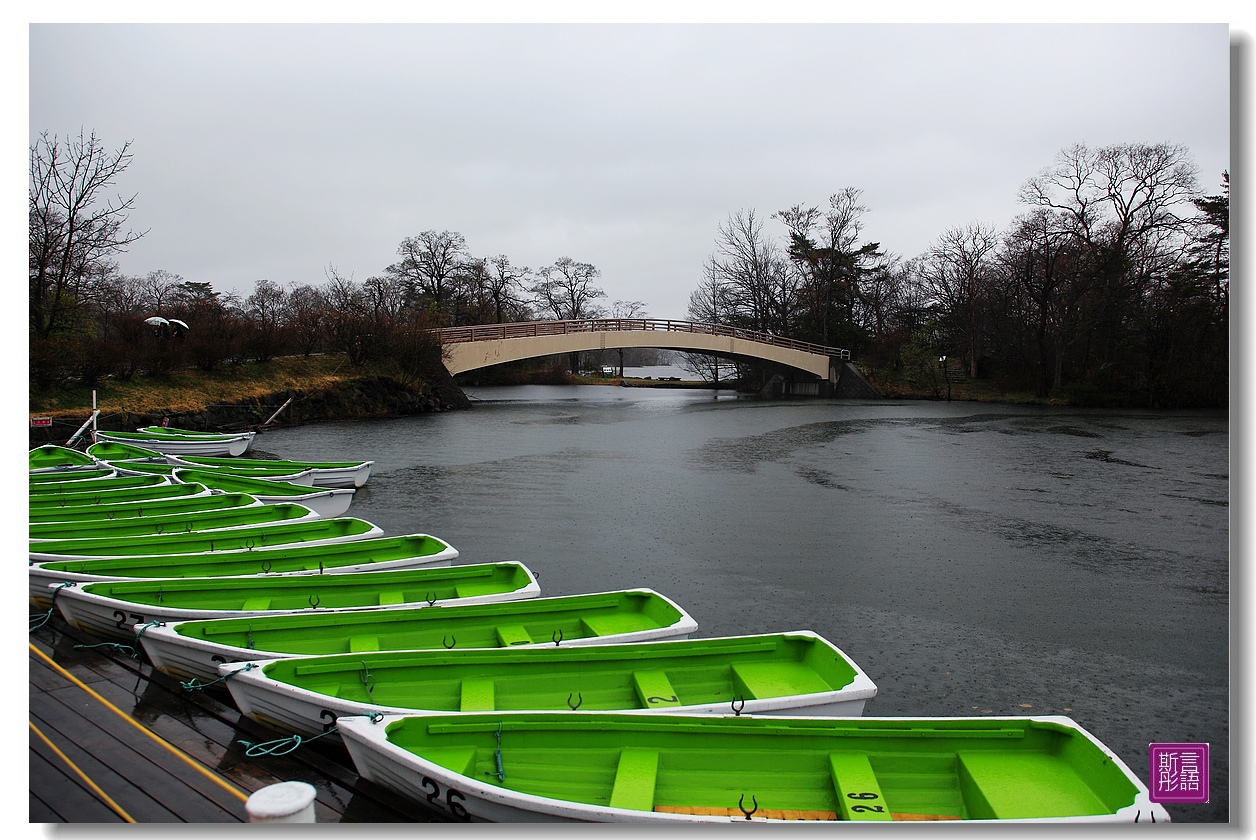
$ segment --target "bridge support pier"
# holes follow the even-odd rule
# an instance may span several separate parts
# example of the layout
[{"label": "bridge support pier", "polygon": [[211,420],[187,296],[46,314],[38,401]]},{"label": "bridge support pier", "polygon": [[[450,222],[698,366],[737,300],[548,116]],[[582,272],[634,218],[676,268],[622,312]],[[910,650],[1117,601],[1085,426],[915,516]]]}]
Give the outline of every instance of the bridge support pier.
[{"label": "bridge support pier", "polygon": [[852,363],[836,359],[831,359],[828,379],[810,378],[800,372],[774,373],[760,391],[761,396],[773,398],[795,397],[846,398],[866,399],[879,398],[880,394]]}]

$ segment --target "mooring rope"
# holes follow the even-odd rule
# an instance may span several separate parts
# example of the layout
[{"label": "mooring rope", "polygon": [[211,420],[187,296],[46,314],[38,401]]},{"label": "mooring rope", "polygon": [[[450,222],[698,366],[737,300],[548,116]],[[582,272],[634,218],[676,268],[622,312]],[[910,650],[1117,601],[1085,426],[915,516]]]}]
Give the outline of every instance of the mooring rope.
[{"label": "mooring rope", "polygon": [[236,674],[245,671],[251,670],[260,666],[254,663],[246,663],[243,667],[228,673],[212,681],[205,683],[194,677],[190,680],[180,683],[181,687],[186,691],[199,691],[225,681]]},{"label": "mooring rope", "polygon": [[256,757],[264,755],[286,755],[294,751],[303,743],[307,743],[338,731],[334,726],[319,735],[303,739],[301,735],[295,734],[289,737],[265,742],[253,742],[241,740],[240,744],[246,747],[246,754],[250,757]]}]

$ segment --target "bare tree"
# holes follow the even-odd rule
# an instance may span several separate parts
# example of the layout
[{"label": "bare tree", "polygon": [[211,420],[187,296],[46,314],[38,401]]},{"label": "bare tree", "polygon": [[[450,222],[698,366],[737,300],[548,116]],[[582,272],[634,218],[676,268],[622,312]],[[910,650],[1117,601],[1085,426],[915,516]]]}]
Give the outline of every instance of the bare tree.
[{"label": "bare tree", "polygon": [[716,249],[705,266],[706,280],[713,292],[724,304],[728,324],[774,334],[787,334],[790,326],[795,290],[790,273],[775,244],[764,235],[762,223],[753,209],[739,211],[719,226]]},{"label": "bare tree", "polygon": [[536,303],[543,313],[550,315],[557,320],[569,320],[599,317],[604,313],[593,301],[605,297],[605,291],[592,285],[600,275],[600,270],[588,263],[577,262],[566,256],[560,258],[552,265],[538,269],[539,281],[529,289],[535,296]]},{"label": "bare tree", "polygon": [[967,226],[947,230],[930,247],[917,267],[927,291],[945,314],[955,338],[960,344],[961,356],[967,360],[971,377],[976,377],[980,346],[980,311],[981,301],[993,267],[993,256],[999,240],[994,227],[971,222]]},{"label": "bare tree", "polygon": [[498,255],[487,261],[486,274],[486,290],[493,304],[494,323],[523,320],[527,319],[527,304],[522,295],[532,278],[532,271],[527,267],[513,266],[506,255]]},{"label": "bare tree", "polygon": [[29,213],[29,313],[31,337],[43,339],[71,325],[110,266],[110,259],[144,234],[122,229],[136,196],[109,198],[104,193],[126,170],[131,161],[128,142],[115,152],[108,152],[94,133],[87,137],[69,138],[63,144],[45,131],[30,150]]},{"label": "bare tree", "polygon": [[407,285],[409,306],[417,306],[420,297],[427,297],[437,312],[444,314],[455,292],[452,287],[467,256],[464,236],[455,232],[430,230],[403,240],[397,252],[401,259],[385,269],[387,274],[401,280]]}]

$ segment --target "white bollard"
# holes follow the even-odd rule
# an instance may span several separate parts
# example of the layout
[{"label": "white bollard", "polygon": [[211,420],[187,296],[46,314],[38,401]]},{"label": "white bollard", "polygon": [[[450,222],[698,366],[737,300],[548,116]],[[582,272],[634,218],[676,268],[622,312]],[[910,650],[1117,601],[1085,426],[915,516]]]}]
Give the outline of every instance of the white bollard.
[{"label": "white bollard", "polygon": [[258,790],[250,795],[246,803],[246,808],[251,823],[271,822],[276,823],[315,823],[314,804],[316,789],[311,785],[303,782],[291,781],[270,785]]}]

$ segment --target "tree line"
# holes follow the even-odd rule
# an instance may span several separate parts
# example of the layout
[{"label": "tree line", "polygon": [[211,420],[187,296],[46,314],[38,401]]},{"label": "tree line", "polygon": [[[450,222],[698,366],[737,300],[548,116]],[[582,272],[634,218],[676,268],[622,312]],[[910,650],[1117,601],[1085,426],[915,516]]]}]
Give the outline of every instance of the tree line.
[{"label": "tree line", "polygon": [[[44,133],[31,149],[29,302],[31,383],[40,389],[71,380],[91,386],[104,376],[128,377],[140,372],[160,375],[188,364],[204,370],[291,355],[341,351],[355,365],[387,361],[403,380],[430,374],[440,355],[430,329],[437,327],[547,319],[643,316],[645,303],[617,300],[607,309],[598,267],[564,256],[536,270],[515,264],[505,255],[475,257],[459,232],[430,230],[402,239],[393,261],[380,273],[359,282],[328,265],[322,282],[282,286],[268,279],[257,279],[250,295],[222,291],[163,269],[132,277],[121,272],[115,258],[146,233],[124,229],[136,196],[111,198],[107,194],[132,161],[128,143],[111,152],[95,134],[61,139]],[[154,317],[189,325],[173,332],[148,321]]]},{"label": "tree line", "polygon": [[[993,381],[999,388],[1093,404],[1216,406],[1228,401],[1228,172],[1217,194],[1203,194],[1189,150],[1177,144],[1070,146],[1019,188],[1023,212],[1002,229],[976,221],[945,230],[922,254],[904,259],[863,236],[862,191],[846,186],[821,206],[798,204],[763,217],[753,209],[734,212],[718,227],[714,248],[689,299],[689,318],[851,350],[875,378],[935,388],[952,372]],[[128,143],[110,152],[94,134],[63,140],[43,134],[30,150],[30,379],[37,388],[72,380],[92,385],[102,377],[166,372],[187,364],[206,370],[284,355],[342,352],[356,365],[387,360],[403,379],[428,375],[440,359],[433,327],[548,319],[645,316],[645,302],[618,300],[607,307],[598,267],[565,256],[535,270],[514,264],[507,256],[476,257],[460,232],[428,230],[400,241],[392,264],[360,283],[328,265],[321,282],[283,286],[263,278],[243,297],[162,269],[131,277],[120,272],[115,258],[146,233],[125,229],[135,198],[107,195],[132,161]],[[145,322],[154,315],[191,325],[171,335]]]},{"label": "tree line", "polygon": [[[734,212],[718,229],[716,247],[688,304],[691,319],[752,329],[850,350],[881,380],[898,378],[936,389],[949,372],[993,380],[1000,388],[1089,404],[1168,406],[1220,406],[1228,401],[1228,173],[1223,173],[1219,194],[1203,195],[1188,148],[1163,142],[1155,145],[1072,146],[1019,188],[1025,211],[1002,230],[977,221],[947,229],[923,253],[907,260],[862,237],[861,191],[850,186],[830,196],[826,207],[796,205],[764,217],[751,209]],[[766,231],[768,220],[780,224],[777,236]]]}]

